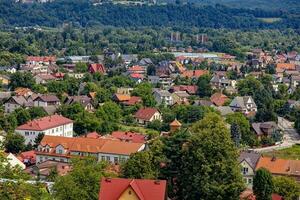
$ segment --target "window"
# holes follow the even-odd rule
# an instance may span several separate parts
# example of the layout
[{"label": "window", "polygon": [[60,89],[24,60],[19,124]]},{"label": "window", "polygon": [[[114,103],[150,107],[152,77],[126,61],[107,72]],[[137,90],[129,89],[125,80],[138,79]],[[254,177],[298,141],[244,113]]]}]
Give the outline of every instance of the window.
[{"label": "window", "polygon": [[54,133],[54,129],[52,129],[52,133]]},{"label": "window", "polygon": [[106,160],[109,161],[110,161],[110,156],[106,156]]},{"label": "window", "polygon": [[245,168],[245,166],[242,170],[243,174],[247,174],[248,172],[248,168]]},{"label": "window", "polygon": [[59,154],[63,154],[63,153],[62,149],[59,149],[58,152]]},{"label": "window", "polygon": [[29,134],[29,132],[25,132],[25,136],[28,136]]},{"label": "window", "polygon": [[101,156],[101,160],[104,161],[105,160],[105,156]]},{"label": "window", "polygon": [[114,163],[118,163],[118,157],[114,157]]},{"label": "window", "polygon": [[58,128],[56,128],[56,132],[58,132]]},{"label": "window", "polygon": [[250,177],[248,180],[248,184],[252,184],[252,179]]}]

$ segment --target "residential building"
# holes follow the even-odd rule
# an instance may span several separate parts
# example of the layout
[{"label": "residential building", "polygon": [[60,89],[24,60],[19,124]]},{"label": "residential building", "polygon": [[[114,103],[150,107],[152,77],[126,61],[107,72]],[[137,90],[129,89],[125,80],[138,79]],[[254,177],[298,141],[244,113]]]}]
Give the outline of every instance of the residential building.
[{"label": "residential building", "polygon": [[182,77],[192,78],[195,79],[199,78],[199,77],[210,73],[209,72],[208,70],[187,70],[182,73]]},{"label": "residential building", "polygon": [[44,56],[40,57],[36,56],[28,56],[26,59],[26,65],[47,65],[54,64],[56,61],[56,57],[54,56]]},{"label": "residential building", "polygon": [[27,166],[29,166],[35,164],[36,160],[36,157],[35,150],[29,150],[31,151],[21,152],[17,157],[18,159]]},{"label": "residential building", "polygon": [[7,100],[5,101],[4,105],[4,109],[5,113],[11,113],[15,110],[22,107],[32,107],[33,103],[29,101],[23,96],[12,96]]},{"label": "residential building", "polygon": [[133,65],[135,66],[129,67],[127,71],[129,72],[127,73],[134,74],[145,74],[146,72],[146,68],[138,65]]},{"label": "residential building", "polygon": [[189,95],[193,95],[197,94],[198,88],[198,86],[194,85],[175,85],[177,86],[172,86],[169,91],[172,93],[178,91],[186,91]]},{"label": "residential building", "polygon": [[173,105],[174,101],[173,103],[173,98],[170,92],[166,90],[154,90],[153,95],[158,105],[159,105],[163,104],[168,106]]},{"label": "residential building", "polygon": [[57,115],[48,116],[30,121],[16,128],[15,132],[21,135],[25,138],[25,142],[26,144],[30,143],[33,144],[35,140],[36,137],[40,134],[55,136],[73,137],[73,121],[60,115],[55,114]]},{"label": "residential building", "polygon": [[266,136],[266,137],[270,137],[276,133],[279,132],[279,129],[276,123],[277,122],[271,121],[267,122],[257,123],[252,123],[252,127],[258,138],[261,139],[261,137]]},{"label": "residential building", "polygon": [[251,112],[257,112],[257,107],[252,97],[250,96],[237,96],[239,97],[235,97],[230,104],[230,106],[234,112],[241,112],[247,115],[248,114]]},{"label": "residential building", "polygon": [[36,74],[38,75],[34,76],[36,84],[45,84],[49,82],[50,81],[56,80],[56,76],[55,78],[53,75],[49,74]]},{"label": "residential building", "polygon": [[92,102],[92,99],[86,95],[82,95],[78,96],[68,96],[64,103],[65,104],[67,105],[71,105],[75,103],[79,103],[83,106],[85,110],[89,111],[93,111],[94,109]]},{"label": "residential building", "polygon": [[10,77],[6,75],[0,74],[0,86],[3,85],[1,86],[7,87],[9,85],[10,81]]},{"label": "residential building", "polygon": [[260,154],[253,152],[241,152],[238,160],[241,167],[241,173],[246,184],[248,188],[252,188],[253,182],[253,178],[255,174],[255,169],[260,157]]},{"label": "residential building", "polygon": [[146,125],[146,124],[155,120],[163,121],[162,120],[162,116],[160,112],[155,108],[140,108],[135,114],[134,116],[137,122],[142,125]]},{"label": "residential building", "polygon": [[21,161],[14,155],[11,153],[4,153],[5,158],[6,156],[7,161],[8,162],[3,164],[6,165],[8,164],[13,167],[17,167],[17,166],[24,170],[26,168],[25,164]]},{"label": "residential building", "polygon": [[56,170],[58,176],[63,176],[68,174],[72,169],[72,167],[70,163],[62,162],[51,160],[46,160],[46,161],[39,163],[38,163],[30,168],[30,173],[31,173],[37,176],[42,180],[47,180],[47,178],[51,175],[51,171]]},{"label": "residential building", "polygon": [[177,131],[178,130],[182,127],[182,124],[176,119],[174,120],[169,124],[170,128],[170,132],[172,133]]},{"label": "residential building", "polygon": [[95,74],[93,73],[97,73],[97,72],[101,74],[105,74],[106,72],[106,70],[103,64],[97,63],[92,63],[94,64],[90,64],[88,69],[90,73]]},{"label": "residential building", "polygon": [[65,60],[67,63],[71,63],[72,64],[81,62],[88,63],[90,58],[90,56],[69,56],[65,58]]},{"label": "residential building", "polygon": [[123,94],[130,95],[133,90],[133,88],[129,88],[122,87],[118,88],[117,87],[117,92],[115,93],[119,94]]},{"label": "residential building", "polygon": [[166,188],[167,190],[166,180],[159,180],[137,179],[132,179],[112,178],[102,178],[100,185],[99,200],[167,200]]},{"label": "residential building", "polygon": [[210,97],[211,102],[215,105],[218,106],[223,106],[229,99],[227,96],[221,93],[217,93],[219,92],[215,93]]},{"label": "residential building", "polygon": [[137,143],[145,143],[146,141],[146,135],[139,133],[124,131],[113,131],[111,134],[112,137],[120,140],[121,141]]},{"label": "residential building", "polygon": [[128,159],[131,154],[144,150],[146,144],[142,143],[125,142],[117,140],[97,138],[75,137],[69,137],[53,136],[45,135],[44,137],[38,146],[36,153],[37,164],[43,162],[47,160],[51,160],[63,162],[69,162],[72,157],[88,156],[92,156],[96,157],[98,161],[107,161],[112,163],[117,164],[124,161]]},{"label": "residential building", "polygon": [[286,176],[294,178],[298,182],[300,182],[300,160],[290,160],[273,157],[271,157],[261,156],[257,164],[256,169],[257,170],[261,168],[264,168],[268,170],[274,176]]},{"label": "residential building", "polygon": [[169,88],[173,83],[173,82],[172,78],[168,75],[161,75],[159,76],[148,76],[148,81],[152,84],[159,84],[162,88],[166,89],[164,88]]},{"label": "residential building", "polygon": [[188,105],[189,103],[189,99],[190,95],[185,91],[176,91],[177,92],[173,92],[171,95],[173,100],[174,105],[175,103],[178,104],[184,104]]},{"label": "residential building", "polygon": [[43,107],[54,106],[58,106],[60,105],[60,101],[57,96],[53,95],[41,95],[39,96],[33,100],[33,105],[36,107]]},{"label": "residential building", "polygon": [[23,96],[27,98],[28,97],[34,94],[33,93],[29,88],[24,88],[18,87],[20,88],[16,88],[14,92],[16,96]]}]

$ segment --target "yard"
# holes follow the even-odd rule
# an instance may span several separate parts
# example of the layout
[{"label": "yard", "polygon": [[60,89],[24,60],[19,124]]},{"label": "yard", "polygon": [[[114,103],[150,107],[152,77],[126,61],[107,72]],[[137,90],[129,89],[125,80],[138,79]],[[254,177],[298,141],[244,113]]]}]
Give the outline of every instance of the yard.
[{"label": "yard", "polygon": [[275,156],[275,157],[287,159],[300,160],[300,145],[296,145],[292,146],[292,147],[280,150],[278,150],[271,152],[265,153],[262,155],[269,156]]},{"label": "yard", "polygon": [[257,18],[263,22],[268,23],[273,23],[281,21],[281,18]]}]

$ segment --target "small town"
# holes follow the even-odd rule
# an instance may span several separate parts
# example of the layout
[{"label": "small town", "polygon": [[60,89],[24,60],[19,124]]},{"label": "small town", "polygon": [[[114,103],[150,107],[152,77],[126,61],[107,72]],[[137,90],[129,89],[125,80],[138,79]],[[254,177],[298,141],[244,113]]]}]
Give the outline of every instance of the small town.
[{"label": "small town", "polygon": [[0,4],[0,199],[7,200],[300,200],[300,2],[255,0],[244,1],[232,0],[192,1],[155,1],[73,0],[3,0]]}]

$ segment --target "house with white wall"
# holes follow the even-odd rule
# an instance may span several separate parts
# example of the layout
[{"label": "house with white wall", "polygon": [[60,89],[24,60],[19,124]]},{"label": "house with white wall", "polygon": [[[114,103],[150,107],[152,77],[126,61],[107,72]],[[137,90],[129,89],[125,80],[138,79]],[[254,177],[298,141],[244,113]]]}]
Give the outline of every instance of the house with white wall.
[{"label": "house with white wall", "polygon": [[69,137],[65,137],[53,136],[45,135],[44,137],[38,146],[36,153],[36,162],[39,163],[43,162],[47,160],[51,160],[63,162],[69,162],[71,158],[75,157],[84,156],[91,156],[95,157],[99,161],[107,161],[111,163],[117,164],[124,161],[128,159],[131,154],[144,150],[146,144],[142,143],[134,143],[111,139],[96,138],[76,137],[71,138]]},{"label": "house with white wall", "polygon": [[160,111],[155,108],[141,108],[135,113],[134,117],[138,123],[142,125],[146,125],[146,124],[155,120],[163,121],[162,120],[162,116],[160,112]]},{"label": "house with white wall", "polygon": [[60,115],[54,114],[56,115],[48,116],[30,121],[16,128],[15,132],[21,135],[25,138],[25,144],[31,143],[32,145],[34,142],[36,137],[40,134],[48,135],[52,136],[56,136],[73,137],[73,121]]}]

